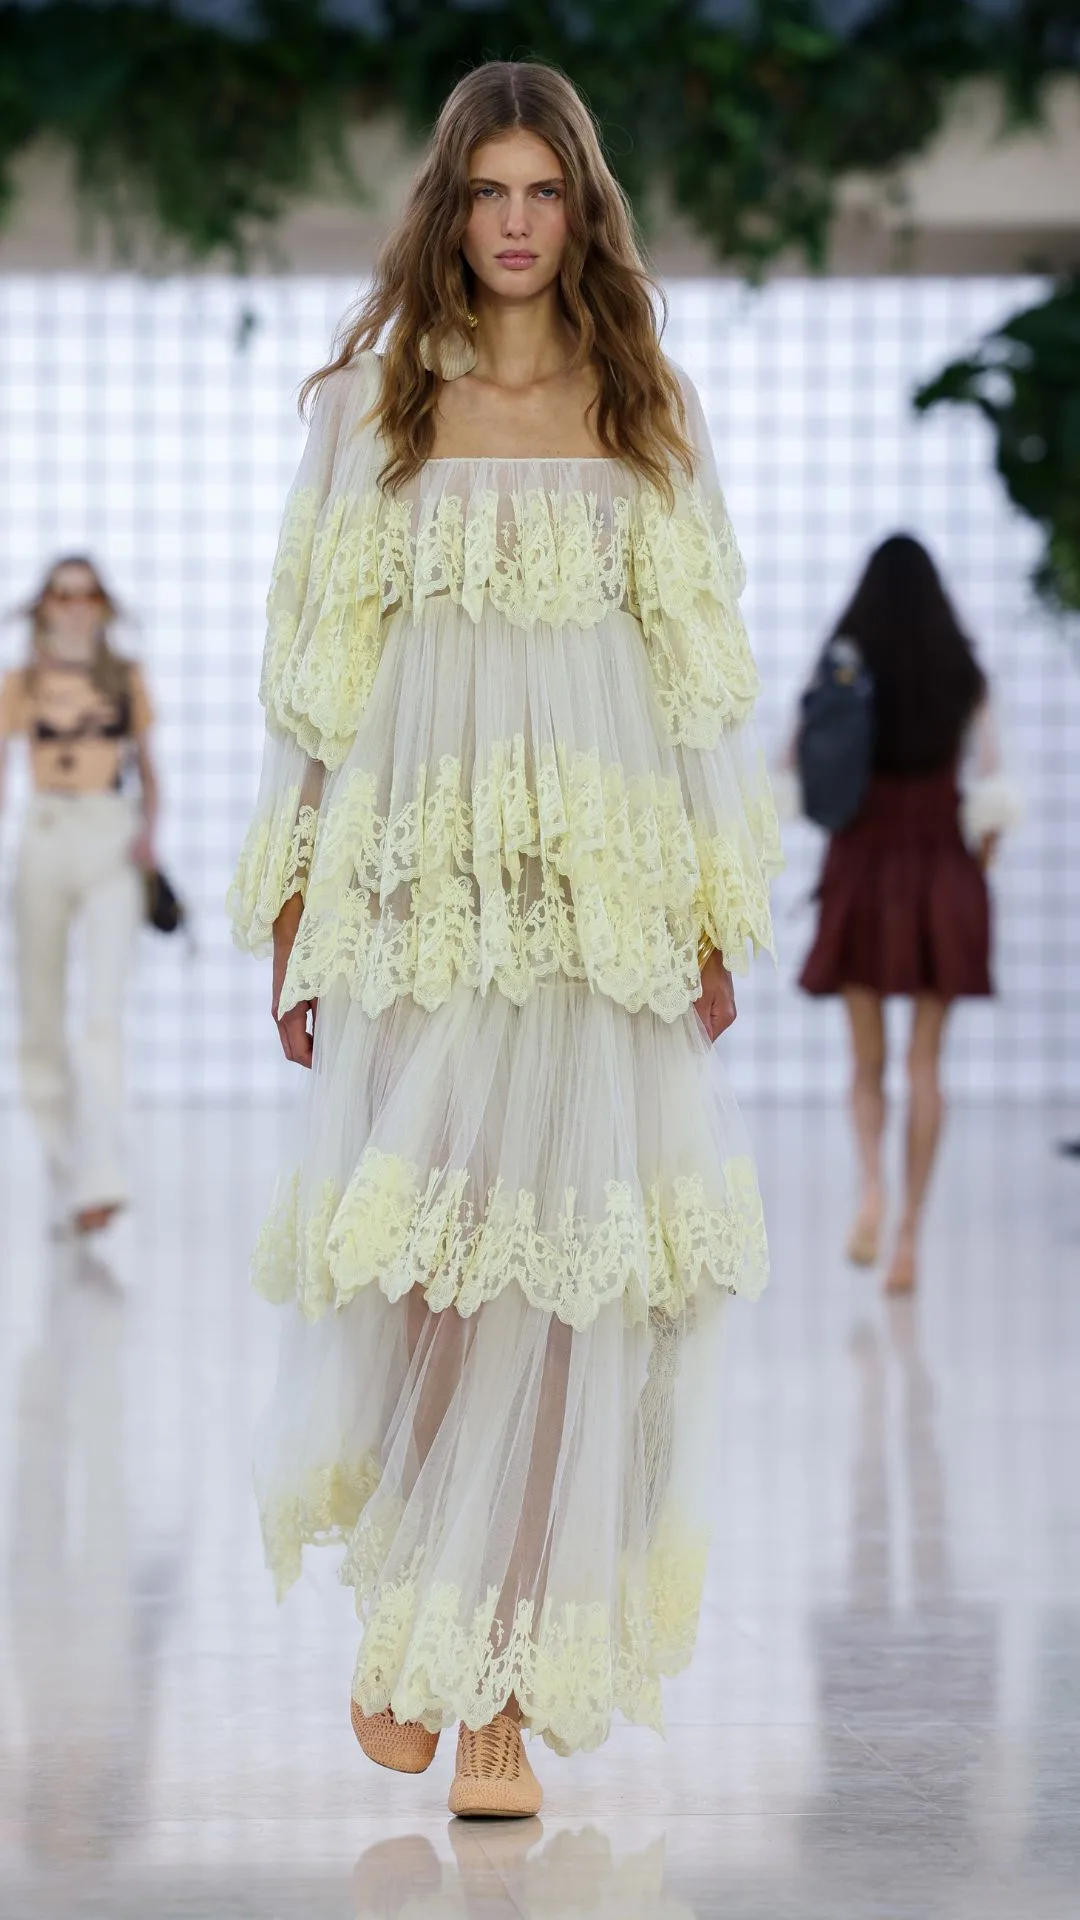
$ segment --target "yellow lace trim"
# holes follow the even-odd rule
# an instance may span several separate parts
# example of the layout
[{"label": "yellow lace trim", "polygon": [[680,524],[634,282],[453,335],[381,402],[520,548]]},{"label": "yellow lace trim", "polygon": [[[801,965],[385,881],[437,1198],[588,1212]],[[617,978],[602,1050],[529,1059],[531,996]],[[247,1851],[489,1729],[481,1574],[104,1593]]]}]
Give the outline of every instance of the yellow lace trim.
[{"label": "yellow lace trim", "polygon": [[312,488],[295,489],[287,507],[267,601],[267,632],[260,695],[270,717],[295,736],[308,755],[332,770],[341,763],[353,738],[379,664],[383,607],[378,580],[378,493],[363,495],[364,509],[358,516],[348,495],[340,495],[323,509],[318,491]]},{"label": "yellow lace trim", "polygon": [[456,981],[523,1003],[538,982],[558,973],[580,980],[634,1012],[647,1005],[666,1020],[681,1017],[700,991],[696,943],[704,927],[731,967],[745,968],[747,946],[772,949],[768,875],[779,863],[779,841],[767,782],[746,797],[743,831],[714,836],[690,824],[677,781],[633,776],[596,755],[549,749],[529,776],[522,734],[498,748],[471,788],[459,758],[448,755],[420,772],[416,793],[389,816],[376,810],[376,778],[362,769],[351,774],[321,823],[306,905],[286,976],[282,1006],[320,995],[339,977],[372,1018],[405,993],[429,1011],[446,1001]]},{"label": "yellow lace trim", "polygon": [[680,1672],[693,1654],[709,1542],[702,1534],[690,1536],[667,1521],[647,1556],[643,1574],[625,1571],[615,1620],[607,1605],[518,1602],[508,1633],[495,1619],[499,1593],[493,1588],[471,1616],[466,1615],[460,1591],[448,1584],[421,1587],[415,1578],[379,1583],[391,1524],[372,1504],[382,1475],[374,1453],[357,1462],[332,1463],[311,1474],[302,1492],[263,1506],[262,1527],[266,1557],[279,1601],[301,1575],[303,1546],[349,1543],[340,1578],[353,1588],[365,1623],[352,1690],[363,1711],[374,1714],[391,1704],[399,1718],[422,1720],[432,1731],[460,1719],[475,1727],[489,1721],[514,1692],[531,1727],[559,1752],[590,1749],[603,1742],[616,1709],[632,1721],[663,1730],[660,1678]]},{"label": "yellow lace trim", "polygon": [[261,696],[271,716],[329,769],[342,764],[378,669],[383,615],[398,605],[419,614],[430,597],[447,596],[475,620],[488,603],[509,623],[529,630],[538,623],[592,627],[617,608],[639,619],[654,671],[658,700],[673,742],[710,747],[724,726],[749,716],[760,685],[738,606],[743,571],[727,516],[713,509],[700,488],[676,481],[675,510],[648,486],[614,498],[609,510],[584,489],[561,493],[531,486],[509,496],[494,489],[474,489],[466,502],[453,491],[424,496],[414,532],[415,502],[371,488],[323,501],[316,488],[297,488],[289,499],[270,588]]},{"label": "yellow lace trim", "polygon": [[661,708],[672,742],[693,747],[711,749],[722,729],[750,717],[761,686],[738,603],[746,575],[732,527],[720,502],[710,502],[696,483],[688,489],[676,489],[676,511],[670,514],[660,495],[646,487],[638,497],[642,537],[632,542],[628,607],[641,620]]},{"label": "yellow lace trim", "polygon": [[266,1563],[274,1578],[276,1592],[279,1601],[301,1575],[303,1545],[342,1544],[350,1538],[363,1511],[380,1484],[381,1468],[377,1456],[372,1453],[354,1462],[340,1461],[311,1473],[301,1491],[262,1507],[261,1518]]},{"label": "yellow lace trim", "polygon": [[[353,1695],[365,1713],[375,1713],[391,1705],[398,1719],[420,1720],[433,1732],[461,1719],[474,1729],[489,1722],[513,1693],[530,1728],[561,1754],[596,1748],[606,1739],[615,1710],[632,1722],[664,1730],[660,1678],[682,1671],[693,1653],[709,1544],[704,1536],[680,1539],[671,1527],[651,1551],[641,1574],[625,1573],[617,1610],[601,1602],[565,1603],[518,1601],[510,1625],[496,1619],[498,1589],[489,1589],[482,1604],[469,1613],[460,1590],[451,1584],[422,1585],[409,1577],[379,1588],[364,1609],[364,1628],[353,1679]],[[363,1520],[340,1575],[346,1583],[363,1585]]]},{"label": "yellow lace trim", "polygon": [[317,808],[300,804],[300,789],[298,785],[284,796],[272,817],[257,817],[248,831],[225,903],[237,946],[257,954],[271,950],[273,924],[286,901],[297,894],[305,897],[319,820]]},{"label": "yellow lace trim", "polygon": [[744,1156],[724,1164],[725,1201],[712,1206],[700,1176],[682,1176],[642,1189],[623,1181],[606,1182],[603,1218],[587,1220],[578,1211],[575,1191],[567,1189],[558,1218],[539,1225],[537,1195],[523,1188],[512,1192],[497,1181],[480,1206],[472,1196],[468,1171],[439,1167],[425,1174],[403,1158],[368,1148],[343,1193],[326,1181],[310,1211],[300,1209],[295,1178],[264,1224],[252,1260],[252,1282],[260,1293],[278,1304],[293,1298],[311,1320],[374,1284],[392,1302],[419,1286],[433,1312],[453,1306],[465,1317],[514,1284],[531,1305],[580,1330],[591,1324],[606,1303],[622,1298],[628,1319],[641,1322],[650,1314],[679,1317],[706,1276],[719,1287],[753,1296],[766,1284],[768,1257],[762,1208],[753,1163]]},{"label": "yellow lace trim", "polygon": [[747,831],[740,837],[709,834],[695,827],[694,835],[699,877],[694,903],[696,922],[733,972],[745,972],[747,948],[775,955],[769,882],[786,866],[770,782],[763,773],[759,788],[743,795]]}]

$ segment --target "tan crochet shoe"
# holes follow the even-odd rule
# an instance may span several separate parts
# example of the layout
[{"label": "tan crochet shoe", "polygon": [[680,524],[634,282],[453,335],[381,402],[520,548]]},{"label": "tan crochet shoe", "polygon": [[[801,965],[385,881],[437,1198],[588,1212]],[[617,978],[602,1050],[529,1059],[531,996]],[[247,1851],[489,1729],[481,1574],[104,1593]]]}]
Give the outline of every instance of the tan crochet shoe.
[{"label": "tan crochet shoe", "polygon": [[389,1708],[371,1716],[364,1715],[354,1699],[351,1703],[351,1723],[358,1742],[367,1757],[380,1766],[403,1773],[421,1773],[432,1764],[438,1744],[438,1734],[430,1732],[418,1722],[399,1723]]},{"label": "tan crochet shoe", "polygon": [[462,1724],[459,1729],[455,1774],[447,1803],[452,1814],[463,1815],[526,1818],[537,1814],[542,1804],[542,1790],[527,1759],[519,1725],[510,1715],[503,1713],[475,1732]]}]

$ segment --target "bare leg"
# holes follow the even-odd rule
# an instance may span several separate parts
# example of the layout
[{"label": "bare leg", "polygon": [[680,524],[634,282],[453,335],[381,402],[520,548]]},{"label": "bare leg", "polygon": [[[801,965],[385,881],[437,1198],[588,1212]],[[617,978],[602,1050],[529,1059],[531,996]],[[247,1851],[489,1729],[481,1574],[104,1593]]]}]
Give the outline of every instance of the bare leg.
[{"label": "bare leg", "polygon": [[[496,1617],[508,1633],[519,1599],[532,1597],[539,1612],[547,1573],[552,1507],[559,1459],[563,1444],[572,1339],[572,1329],[553,1316],[550,1321],[528,1477],[515,1540],[499,1602]],[[504,1709],[517,1721],[521,1718],[520,1706],[512,1694]]]},{"label": "bare leg", "polygon": [[[550,1544],[551,1515],[564,1432],[573,1330],[552,1316],[542,1365],[535,1424],[528,1439],[529,1461],[523,1504],[495,1618],[501,1631],[508,1634],[518,1602],[526,1597],[541,1603]],[[412,1413],[413,1471],[419,1474],[446,1416],[466,1362],[474,1328],[452,1309],[432,1314],[419,1288],[412,1288],[406,1307],[406,1336],[410,1360],[420,1371]],[[517,1722],[522,1716],[516,1697],[512,1694],[502,1710]]]},{"label": "bare leg", "polygon": [[943,1110],[939,1070],[943,1031],[948,1009],[946,1001],[927,995],[915,999],[908,1059],[909,1096],[904,1203],[892,1262],[886,1282],[888,1292],[908,1292],[915,1286],[919,1228],[940,1135]]},{"label": "bare leg", "polygon": [[885,1031],[881,996],[868,989],[851,987],[843,990],[850,1028],[853,1058],[851,1109],[855,1135],[859,1178],[859,1206],[848,1244],[848,1257],[857,1264],[870,1265],[876,1262],[883,1206],[881,1155],[886,1113],[884,1090]]},{"label": "bare leg", "polygon": [[406,1339],[410,1362],[417,1366],[419,1379],[412,1420],[412,1438],[415,1451],[413,1471],[417,1475],[425,1462],[456,1392],[473,1331],[453,1307],[435,1314],[428,1306],[421,1289],[414,1286],[410,1291],[407,1302]]},{"label": "bare leg", "polygon": [[[413,1488],[427,1460],[457,1389],[471,1341],[471,1332],[453,1307],[437,1314],[429,1308],[421,1288],[413,1286],[404,1306],[407,1350],[413,1382],[410,1400],[409,1457],[404,1471],[407,1487]],[[418,1722],[399,1722],[389,1707],[367,1716],[355,1698],[351,1702],[351,1722],[361,1749],[376,1763],[404,1773],[422,1772],[431,1764],[438,1739]]]}]

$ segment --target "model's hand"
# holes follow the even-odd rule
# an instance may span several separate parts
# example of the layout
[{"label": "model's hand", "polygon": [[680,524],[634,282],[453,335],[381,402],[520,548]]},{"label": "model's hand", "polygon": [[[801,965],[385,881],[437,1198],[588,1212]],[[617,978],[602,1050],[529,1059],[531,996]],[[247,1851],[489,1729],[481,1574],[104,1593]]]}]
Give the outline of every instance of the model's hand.
[{"label": "model's hand", "polygon": [[[313,1062],[314,1032],[317,1009],[317,1000],[303,1000],[279,1018],[275,1013],[278,1035],[286,1058],[294,1063],[310,1069]],[[310,1028],[307,1022],[310,1014]]]},{"label": "model's hand", "polygon": [[737,1012],[732,977],[719,954],[714,952],[706,962],[701,973],[701,992],[695,1004],[697,1015],[712,1043],[735,1022]]},{"label": "model's hand", "polygon": [[152,835],[149,828],[144,825],[130,844],[129,855],[132,862],[145,873],[153,872],[157,864]]},{"label": "model's hand", "polygon": [[981,837],[977,854],[977,858],[982,869],[986,873],[994,863],[1001,836],[998,832],[988,832]]},{"label": "model's hand", "polygon": [[274,924],[273,933],[274,958],[273,963],[272,1014],[285,1058],[308,1069],[312,1066],[317,1000],[303,1000],[279,1017],[279,1005],[285,976],[303,909],[303,899],[297,895],[285,903]]}]

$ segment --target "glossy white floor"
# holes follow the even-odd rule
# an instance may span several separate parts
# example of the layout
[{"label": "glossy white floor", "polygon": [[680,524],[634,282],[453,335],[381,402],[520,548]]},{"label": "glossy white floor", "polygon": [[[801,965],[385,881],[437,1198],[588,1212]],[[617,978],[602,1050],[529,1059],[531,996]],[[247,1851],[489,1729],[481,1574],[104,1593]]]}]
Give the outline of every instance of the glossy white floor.
[{"label": "glossy white floor", "polygon": [[669,1738],[621,1728],[603,1752],[563,1763],[538,1750],[547,1801],[542,1821],[502,1827],[453,1824],[444,1809],[453,1740],[419,1781],[377,1773],[358,1754],[346,1721],[354,1631],[348,1600],[319,1560],[279,1612],[262,1571],[249,1486],[249,1431],[273,1364],[274,1315],[246,1294],[243,1259],[284,1128],[275,1111],[157,1112],[139,1114],[141,1204],[116,1254],[126,1281],[41,1239],[36,1158],[18,1116],[0,1113],[3,1276],[0,1291],[0,1487],[4,1492],[0,1618],[0,1909],[8,1920],[353,1917],[609,1920],[1065,1919],[1080,1913],[1080,1167],[1053,1155],[1062,1115],[960,1111],[953,1116],[918,1303],[885,1308],[874,1277],[848,1270],[839,1254],[847,1212],[847,1142],[838,1112],[761,1111],[750,1116],[761,1154],[775,1254],[775,1288],[759,1306],[732,1309],[716,1487],[717,1547],[697,1659],[669,1694]]}]

